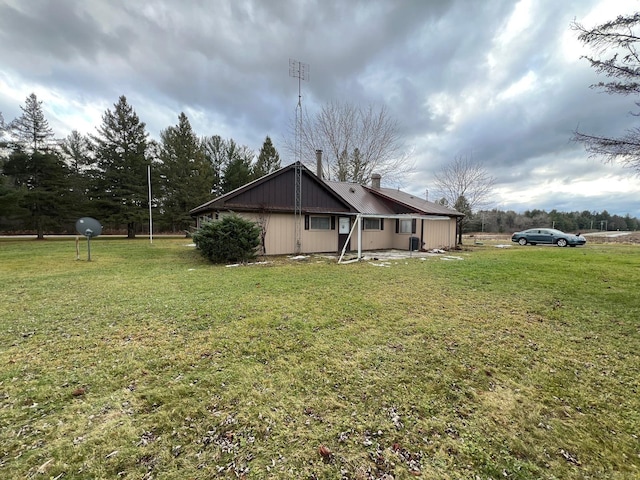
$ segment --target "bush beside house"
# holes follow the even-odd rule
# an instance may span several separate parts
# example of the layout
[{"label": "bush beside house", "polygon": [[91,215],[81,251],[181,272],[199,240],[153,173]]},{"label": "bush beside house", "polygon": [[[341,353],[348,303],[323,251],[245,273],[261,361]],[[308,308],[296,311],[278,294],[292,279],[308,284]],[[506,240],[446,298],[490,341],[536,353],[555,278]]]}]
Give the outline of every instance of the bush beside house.
[{"label": "bush beside house", "polygon": [[256,258],[258,248],[260,244],[260,229],[256,224],[237,215],[228,215],[218,221],[206,223],[193,234],[193,239],[196,246],[205,257],[214,263],[247,262]]}]

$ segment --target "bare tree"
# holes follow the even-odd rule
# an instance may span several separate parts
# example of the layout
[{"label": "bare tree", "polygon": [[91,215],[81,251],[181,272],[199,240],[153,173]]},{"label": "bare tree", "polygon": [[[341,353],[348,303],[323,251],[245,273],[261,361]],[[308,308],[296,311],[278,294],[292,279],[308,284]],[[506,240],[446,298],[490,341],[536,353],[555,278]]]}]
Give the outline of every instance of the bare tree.
[{"label": "bare tree", "polygon": [[[583,56],[599,74],[603,74],[612,80],[608,82],[602,82],[592,85],[593,88],[600,88],[609,94],[631,95],[640,93],[640,53],[637,48],[640,37],[634,29],[640,28],[640,12],[625,16],[619,16],[613,20],[589,29],[575,21],[570,27],[579,33],[578,39],[596,52],[596,57]],[[640,127],[627,129],[622,136],[613,138],[587,134],[576,130],[572,139],[584,144],[588,153],[594,156],[603,158],[605,162],[615,162],[640,172]],[[610,57],[603,57],[609,51]],[[640,102],[636,101],[636,106],[640,107]]]},{"label": "bare tree", "polygon": [[[391,182],[397,181],[413,169],[413,164],[409,161],[399,134],[398,124],[390,115],[386,107],[377,108],[372,105],[364,108],[349,103],[331,102],[324,105],[316,115],[311,115],[305,110],[300,131],[300,143],[302,162],[313,167],[316,161],[315,153],[318,149],[323,150],[323,175],[325,179],[368,184],[372,173],[378,173]],[[294,156],[298,155],[295,139],[296,124],[292,122],[290,139],[286,143],[286,149]]]},{"label": "bare tree", "polygon": [[434,176],[435,195],[443,200],[440,202],[466,215],[458,222],[458,243],[462,243],[462,231],[473,212],[487,206],[495,183],[495,179],[487,171],[482,164],[466,156],[457,156],[452,163],[446,164]]}]

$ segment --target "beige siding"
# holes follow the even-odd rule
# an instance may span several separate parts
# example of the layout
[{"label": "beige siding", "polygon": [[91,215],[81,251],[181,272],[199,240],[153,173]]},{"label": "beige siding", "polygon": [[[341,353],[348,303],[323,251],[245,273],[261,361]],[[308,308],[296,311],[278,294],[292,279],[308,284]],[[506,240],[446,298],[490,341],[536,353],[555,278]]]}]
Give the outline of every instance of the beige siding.
[{"label": "beige siding", "polygon": [[423,231],[423,240],[425,249],[441,248],[452,248],[456,246],[456,222],[455,218],[448,220],[423,220],[424,224]]},{"label": "beige siding", "polygon": [[338,246],[338,232],[337,227],[333,230],[306,230],[302,229],[301,233],[301,250],[306,253],[327,252],[337,252]]},{"label": "beige siding", "polygon": [[[424,249],[441,248],[453,248],[456,244],[456,222],[454,218],[447,220],[435,220],[421,219],[417,220],[416,234],[396,234],[394,219],[388,219],[384,225],[384,230],[362,230],[362,250],[394,249],[409,250],[409,236],[421,236],[421,222],[424,222],[422,243]],[[295,252],[295,220],[293,214],[285,214],[271,213],[264,217],[267,225],[266,246],[267,255],[278,255],[291,254]],[[335,230],[304,230],[304,216],[300,219],[301,247],[302,253],[338,252],[338,233],[337,224]],[[350,247],[354,252],[358,247],[358,234],[357,229],[352,234]],[[250,213],[240,213],[242,217],[260,223],[260,214]],[[220,212],[219,218],[229,214],[229,212]]]},{"label": "beige siding", "polygon": [[282,214],[272,213],[264,215],[262,219],[258,214],[248,213],[242,213],[242,217],[255,221],[259,223],[263,219],[266,223],[266,236],[265,241],[266,253],[270,255],[292,254],[295,250],[294,245],[295,229],[294,216],[290,214]]},{"label": "beige siding", "polygon": [[[409,237],[414,236],[420,238],[423,234],[421,248],[425,249],[442,248],[453,248],[456,244],[456,220],[452,218],[447,220],[440,220],[418,219],[415,234],[394,233],[393,244],[393,248],[401,250],[405,250],[409,249]],[[421,230],[421,222],[425,223]]]},{"label": "beige siding", "polygon": [[[386,220],[384,227],[385,229],[381,231],[370,230],[364,230],[362,233],[362,250],[375,250],[391,248],[395,234],[394,227],[392,221]],[[355,231],[351,241],[351,246],[352,250],[357,250],[358,247],[357,242],[357,231]]]}]

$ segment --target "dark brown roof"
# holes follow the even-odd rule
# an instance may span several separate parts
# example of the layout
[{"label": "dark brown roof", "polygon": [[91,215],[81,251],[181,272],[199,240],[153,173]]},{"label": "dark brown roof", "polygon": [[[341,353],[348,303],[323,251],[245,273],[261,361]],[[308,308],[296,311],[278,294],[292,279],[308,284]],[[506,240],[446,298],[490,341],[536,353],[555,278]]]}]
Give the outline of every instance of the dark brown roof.
[{"label": "dark brown roof", "polygon": [[[414,214],[420,215],[463,216],[463,214],[436,203],[430,202],[399,190],[367,187],[355,183],[328,181],[319,179],[312,172],[302,165],[302,210],[305,214],[309,212],[324,213],[343,213],[379,215]],[[295,163],[262,177],[228,193],[203,204],[189,211],[192,216],[202,213],[220,210],[253,211],[264,207],[270,211],[293,212],[295,200],[294,183]]]},{"label": "dark brown roof", "polygon": [[456,216],[464,216],[464,214],[455,210],[440,204],[428,201],[417,196],[398,190],[387,188],[379,188],[375,189],[370,187],[364,187],[370,192],[377,196],[381,197],[403,204],[410,208],[418,210],[424,214],[433,215]]},{"label": "dark brown roof", "polygon": [[394,212],[383,200],[369,193],[367,188],[359,184],[354,183],[330,181],[324,181],[324,183],[352,206],[357,213],[368,214],[393,214]]}]

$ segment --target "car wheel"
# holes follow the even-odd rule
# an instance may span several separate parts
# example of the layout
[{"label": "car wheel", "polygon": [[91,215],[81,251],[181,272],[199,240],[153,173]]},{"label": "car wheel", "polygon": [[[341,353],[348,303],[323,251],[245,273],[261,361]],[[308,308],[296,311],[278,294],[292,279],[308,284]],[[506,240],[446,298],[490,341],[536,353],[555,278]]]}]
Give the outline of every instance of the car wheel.
[{"label": "car wheel", "polygon": [[566,247],[568,243],[566,239],[561,238],[557,240],[556,243],[558,247]]},{"label": "car wheel", "polygon": [[523,246],[524,246],[528,243],[527,242],[526,238],[520,238],[518,241],[519,244]]}]

